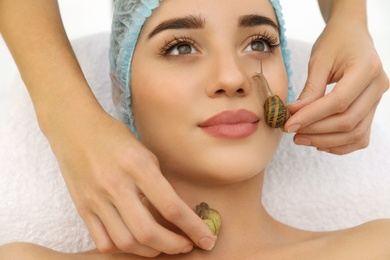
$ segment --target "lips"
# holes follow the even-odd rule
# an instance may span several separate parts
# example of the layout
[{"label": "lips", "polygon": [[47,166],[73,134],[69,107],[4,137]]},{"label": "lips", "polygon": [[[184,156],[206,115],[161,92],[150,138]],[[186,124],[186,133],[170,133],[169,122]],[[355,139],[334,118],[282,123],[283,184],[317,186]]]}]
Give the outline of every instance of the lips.
[{"label": "lips", "polygon": [[205,132],[215,137],[228,138],[241,138],[246,137],[250,135],[255,132],[258,126],[259,119],[254,113],[247,110],[242,109],[233,111],[231,110],[222,112],[208,119],[200,124],[199,125]]}]

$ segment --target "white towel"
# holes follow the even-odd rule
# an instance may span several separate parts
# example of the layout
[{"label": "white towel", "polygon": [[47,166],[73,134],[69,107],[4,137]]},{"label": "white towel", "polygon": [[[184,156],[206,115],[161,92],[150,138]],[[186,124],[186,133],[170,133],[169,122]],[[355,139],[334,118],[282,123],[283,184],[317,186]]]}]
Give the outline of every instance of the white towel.
[{"label": "white towel", "polygon": [[[265,182],[263,202],[270,214],[283,222],[299,228],[314,230],[331,230],[349,227],[373,219],[390,217],[390,138],[377,118],[373,124],[371,143],[369,148],[344,156],[336,156],[318,152],[313,148],[295,146],[291,141],[292,135],[285,135],[275,158],[268,168]],[[39,129],[29,96],[20,78],[18,78],[9,94],[7,109],[0,112],[0,245],[16,241],[32,242],[65,252],[75,252],[92,248],[94,245],[83,222],[79,216],[68,193],[57,163],[47,141]],[[114,114],[108,70],[108,51],[109,39],[108,32],[83,38],[72,44],[88,81],[99,101],[110,114]],[[306,78],[306,71],[311,45],[291,39],[290,46],[292,53],[293,83],[299,93]]]}]

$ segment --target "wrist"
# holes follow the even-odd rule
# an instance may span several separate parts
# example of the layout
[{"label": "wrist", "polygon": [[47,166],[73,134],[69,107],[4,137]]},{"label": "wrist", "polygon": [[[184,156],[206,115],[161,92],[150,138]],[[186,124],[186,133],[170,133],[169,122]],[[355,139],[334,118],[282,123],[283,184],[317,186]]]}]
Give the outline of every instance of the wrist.
[{"label": "wrist", "polygon": [[60,132],[60,130],[70,127],[77,127],[81,125],[83,121],[91,120],[92,118],[100,116],[104,111],[90,89],[86,82],[80,82],[77,86],[73,85],[69,88],[55,87],[51,89],[57,89],[57,91],[52,91],[44,95],[34,96],[33,101],[39,127],[45,136],[46,136],[49,140],[53,133]]},{"label": "wrist", "polygon": [[329,0],[327,1],[319,1],[320,6],[322,14],[326,23],[337,21],[338,22],[359,23],[361,25],[367,26],[367,13],[366,0]]}]

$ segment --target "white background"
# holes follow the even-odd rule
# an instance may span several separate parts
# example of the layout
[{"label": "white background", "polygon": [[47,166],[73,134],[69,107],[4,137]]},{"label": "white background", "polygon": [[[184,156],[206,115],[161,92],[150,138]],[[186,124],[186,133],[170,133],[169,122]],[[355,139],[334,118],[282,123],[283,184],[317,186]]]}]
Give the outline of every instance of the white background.
[{"label": "white background", "polygon": [[[68,35],[71,40],[88,34],[110,30],[111,10],[111,4],[112,0],[59,0],[62,16]],[[281,0],[284,11],[287,27],[287,36],[293,38],[307,41],[313,43],[323,29],[324,25],[316,0]],[[388,27],[390,24],[390,1],[386,0],[370,0],[368,4],[369,27],[379,54],[382,60],[386,72],[390,76],[390,31]],[[16,67],[1,37],[0,38],[0,109],[6,109],[7,93],[17,72]],[[390,92],[386,92],[377,111],[376,116],[386,124],[387,129],[390,129]]]}]

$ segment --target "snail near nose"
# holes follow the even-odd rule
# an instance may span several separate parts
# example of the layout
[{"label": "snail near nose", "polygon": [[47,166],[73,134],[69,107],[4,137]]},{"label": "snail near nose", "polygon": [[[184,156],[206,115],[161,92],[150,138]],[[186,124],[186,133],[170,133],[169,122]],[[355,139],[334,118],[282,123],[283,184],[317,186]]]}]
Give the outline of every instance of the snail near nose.
[{"label": "snail near nose", "polygon": [[267,81],[262,72],[262,64],[260,73],[256,73],[253,77],[257,86],[257,88],[260,100],[264,97],[267,97],[264,104],[265,118],[266,122],[270,127],[274,128],[278,128],[283,127],[286,122],[291,116],[287,108],[282,100],[278,95],[274,95],[271,90],[269,86]]}]

